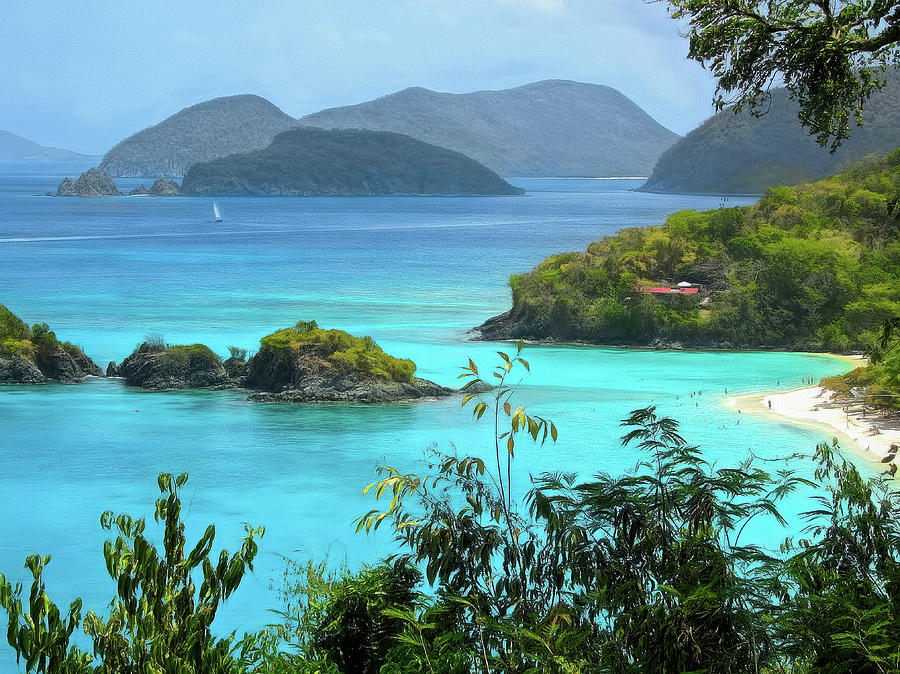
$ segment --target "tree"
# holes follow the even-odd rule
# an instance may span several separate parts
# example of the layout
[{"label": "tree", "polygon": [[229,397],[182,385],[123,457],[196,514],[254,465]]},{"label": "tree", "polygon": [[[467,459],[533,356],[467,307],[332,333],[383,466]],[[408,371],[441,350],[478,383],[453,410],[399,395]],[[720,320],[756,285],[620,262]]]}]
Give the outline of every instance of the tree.
[{"label": "tree", "polygon": [[885,85],[880,75],[887,66],[900,64],[900,4],[895,0],[666,0],[673,19],[688,19],[690,45],[689,56],[710,70],[718,80],[715,103],[717,110],[733,104],[739,109],[746,104],[756,115],[763,112],[770,97],[769,88],[781,81],[800,106],[799,119],[824,147],[830,140],[832,152],[849,136],[851,118],[861,125],[863,107],[873,92]]}]

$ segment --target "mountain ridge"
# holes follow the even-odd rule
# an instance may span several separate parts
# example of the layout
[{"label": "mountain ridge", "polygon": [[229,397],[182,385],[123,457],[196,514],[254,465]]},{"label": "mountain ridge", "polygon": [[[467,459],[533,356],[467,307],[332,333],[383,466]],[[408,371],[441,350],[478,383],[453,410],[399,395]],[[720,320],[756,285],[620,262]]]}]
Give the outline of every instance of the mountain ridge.
[{"label": "mountain ridge", "polygon": [[463,153],[504,176],[529,177],[598,177],[648,175],[661,151],[677,140],[678,136],[658,123],[622,93],[608,86],[555,79],[550,79],[501,90],[485,90],[462,94],[438,92],[421,87],[412,87],[359,104],[326,109],[300,118],[299,124],[324,128],[355,128],[402,133],[426,142]]},{"label": "mountain ridge", "polygon": [[662,153],[650,177],[638,191],[667,193],[757,194],[779,184],[794,185],[821,179],[870,154],[885,154],[900,146],[900,69],[886,72],[887,87],[873,95],[864,108],[864,127],[851,126],[851,137],[833,154],[819,146],[797,119],[798,106],[783,88],[774,89],[768,112],[756,118],[746,111],[736,113],[731,109],[721,111],[708,119]]},{"label": "mountain ridge", "polygon": [[96,157],[60,148],[45,146],[17,134],[4,130],[0,130],[0,160],[35,160],[58,161],[77,161],[90,160]]},{"label": "mountain ridge", "polygon": [[156,124],[139,131],[118,143],[105,154],[100,167],[116,177],[182,178],[192,164],[216,159],[233,154],[261,149],[267,146],[277,134],[297,125],[296,120],[262,97],[252,94],[240,94],[207,100],[185,108]]}]

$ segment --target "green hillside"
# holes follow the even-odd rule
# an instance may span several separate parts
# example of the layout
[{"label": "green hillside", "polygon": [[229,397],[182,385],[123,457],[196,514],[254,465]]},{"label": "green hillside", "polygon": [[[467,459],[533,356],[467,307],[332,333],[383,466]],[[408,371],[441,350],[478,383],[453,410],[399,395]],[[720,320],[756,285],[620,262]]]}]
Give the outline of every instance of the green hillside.
[{"label": "green hillside", "polygon": [[254,95],[239,95],[213,99],[184,109],[160,123],[143,130],[120,142],[106,153],[100,167],[116,177],[181,178],[191,165],[236,153],[246,152],[266,147],[277,134],[296,125],[296,121],[265,99]]},{"label": "green hillside", "polygon": [[900,145],[900,71],[889,72],[887,88],[875,94],[865,108],[865,126],[852,126],[851,137],[833,154],[819,146],[798,121],[798,105],[790,100],[785,89],[777,89],[772,92],[771,105],[763,116],[756,118],[746,111],[736,114],[731,110],[725,110],[715,115],[667,149],[661,156],[641,191],[672,193],[759,194],[769,187],[781,184],[796,184],[817,180],[837,172],[853,162],[871,154],[884,155]]},{"label": "green hillside", "polygon": [[[485,338],[551,338],[637,345],[680,342],[686,345],[734,348],[759,347],[842,351],[864,347],[885,318],[900,315],[900,149],[884,159],[868,159],[829,179],[800,186],[771,188],[755,206],[705,211],[684,211],[671,215],[663,226],[625,229],[590,245],[585,252],[551,256],[531,272],[511,277],[513,309],[481,326]],[[665,283],[687,282],[702,286],[697,294],[646,292]]]},{"label": "green hillside", "polygon": [[354,130],[326,130],[310,128],[300,128],[280,134],[267,149],[194,165],[183,179],[182,190],[187,195],[365,195],[388,194],[521,194],[522,190],[510,185],[492,171],[459,153],[433,146],[400,134]]}]

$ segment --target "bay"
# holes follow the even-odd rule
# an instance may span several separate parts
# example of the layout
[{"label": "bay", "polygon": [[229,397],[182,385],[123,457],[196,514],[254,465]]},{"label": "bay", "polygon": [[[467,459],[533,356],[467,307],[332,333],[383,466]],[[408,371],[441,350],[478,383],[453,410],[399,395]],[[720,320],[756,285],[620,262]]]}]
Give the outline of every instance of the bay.
[{"label": "bay", "polygon": [[[100,364],[124,358],[145,336],[159,334],[169,343],[204,342],[224,356],[230,344],[253,350],[261,336],[302,319],[375,338],[388,353],[416,360],[419,375],[451,386],[469,356],[488,369],[510,345],[469,341],[472,327],[509,307],[508,275],[528,270],[550,254],[576,249],[625,227],[659,224],[674,210],[750,203],[753,199],[635,193],[636,180],[512,180],[528,191],[524,197],[218,198],[224,221],[213,223],[212,200],[201,198],[61,199],[39,196],[86,165],[0,164],[0,301],[27,322],[48,322],[60,338],[78,343]],[[284,556],[360,566],[395,550],[387,535],[354,535],[352,520],[372,505],[360,495],[381,461],[405,471],[420,471],[425,447],[481,453],[490,449],[490,429],[459,408],[459,398],[402,405],[258,405],[236,392],[141,393],[115,380],[94,379],[78,385],[0,386],[0,488],[5,497],[0,572],[24,582],[23,558],[34,552],[54,554],[47,575],[49,594],[61,605],[78,595],[100,612],[116,591],[104,568],[99,514],[105,509],[150,517],[159,471],[191,473],[184,495],[189,536],[215,521],[221,546],[238,547],[244,522],[267,527],[256,570],[220,613],[220,632],[253,630],[271,621]],[[725,409],[724,396],[793,386],[847,369],[841,360],[811,354],[667,352],[537,344],[525,349],[532,368],[516,394],[522,404],[556,422],[561,436],[555,446],[519,447],[514,483],[524,491],[529,471],[575,470],[585,477],[599,471],[622,473],[640,458],[619,444],[620,421],[633,409],[650,405],[680,420],[684,434],[718,465],[732,465],[752,451],[768,459],[811,449],[824,435]],[[774,548],[787,532],[760,529],[755,534]],[[0,649],[0,669],[15,662],[11,649]],[[794,513],[807,506],[806,493],[785,506]],[[796,467],[811,475],[808,462]]]}]

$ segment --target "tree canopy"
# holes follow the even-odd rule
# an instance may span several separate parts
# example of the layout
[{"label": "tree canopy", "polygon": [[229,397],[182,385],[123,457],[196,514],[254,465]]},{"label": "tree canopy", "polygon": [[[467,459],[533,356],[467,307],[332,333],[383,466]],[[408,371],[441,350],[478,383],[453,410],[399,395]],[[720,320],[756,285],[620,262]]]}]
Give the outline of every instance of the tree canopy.
[{"label": "tree canopy", "polygon": [[891,0],[667,0],[672,18],[688,20],[690,44],[689,57],[699,62],[717,77],[716,106],[718,110],[732,104],[762,113],[767,105],[770,87],[782,82],[800,106],[799,119],[823,146],[830,142],[833,152],[849,135],[851,119],[861,124],[863,107],[873,92],[884,85],[882,73],[887,66],[900,64],[900,3]]}]

